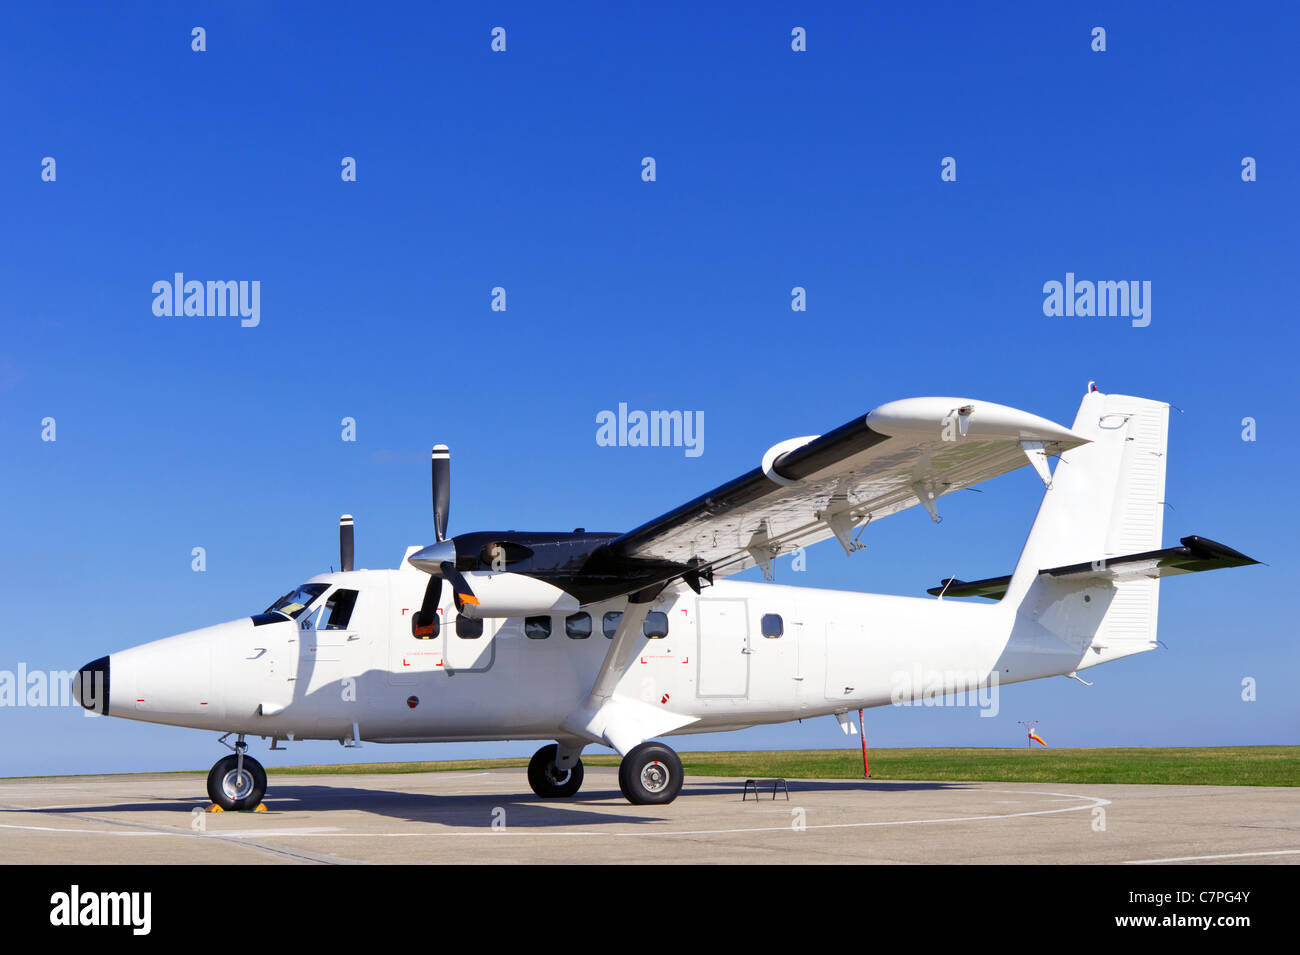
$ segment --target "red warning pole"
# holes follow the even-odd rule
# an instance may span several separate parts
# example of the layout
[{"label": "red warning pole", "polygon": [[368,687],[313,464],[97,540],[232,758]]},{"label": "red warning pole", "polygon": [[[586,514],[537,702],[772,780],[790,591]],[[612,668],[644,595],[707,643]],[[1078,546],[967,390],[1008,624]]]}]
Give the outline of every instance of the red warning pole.
[{"label": "red warning pole", "polygon": [[868,759],[868,753],[865,735],[865,730],[863,718],[863,709],[860,708],[859,712],[860,730],[860,734],[862,738],[862,743],[864,767],[864,778],[870,779]]}]

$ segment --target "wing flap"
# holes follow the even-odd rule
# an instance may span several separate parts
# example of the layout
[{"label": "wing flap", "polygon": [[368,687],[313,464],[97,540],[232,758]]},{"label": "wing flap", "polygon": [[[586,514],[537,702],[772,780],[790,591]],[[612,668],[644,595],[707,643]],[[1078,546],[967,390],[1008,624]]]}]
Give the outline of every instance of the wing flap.
[{"label": "wing flap", "polygon": [[764,458],[763,465],[609,542],[610,551],[620,558],[649,560],[726,575],[769,561],[771,557],[836,536],[848,551],[853,549],[851,531],[869,522],[922,504],[936,519],[935,502],[943,496],[1031,463],[1030,448],[1053,456],[1087,440],[1046,419],[997,404],[961,398],[920,398],[891,402],[818,438],[798,439],[794,448]]}]

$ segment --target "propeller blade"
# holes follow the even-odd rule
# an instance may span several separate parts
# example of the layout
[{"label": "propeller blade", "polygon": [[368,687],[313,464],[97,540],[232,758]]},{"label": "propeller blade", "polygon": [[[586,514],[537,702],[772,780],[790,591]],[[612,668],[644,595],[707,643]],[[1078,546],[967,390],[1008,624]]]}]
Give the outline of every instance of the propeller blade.
[{"label": "propeller blade", "polygon": [[476,606],[480,603],[467,582],[463,576],[450,561],[444,561],[440,567],[443,578],[449,582],[453,589],[453,600],[458,611],[462,611],[467,604]]},{"label": "propeller blade", "polygon": [[354,544],[354,524],[353,515],[345,514],[340,517],[339,525],[340,545],[340,567],[342,571],[347,572],[353,570]]},{"label": "propeller blade", "polygon": [[436,575],[431,575],[427,584],[421,606],[421,612],[436,611],[440,603],[443,584],[443,578]]},{"label": "propeller blade", "polygon": [[436,575],[431,575],[426,587],[422,603],[412,622],[412,635],[418,638],[425,639],[437,636],[438,624],[438,607],[440,603],[443,584],[443,578]]},{"label": "propeller blade", "polygon": [[432,494],[436,540],[440,542],[445,540],[449,511],[450,477],[450,455],[447,445],[436,445],[432,450],[431,466]]}]

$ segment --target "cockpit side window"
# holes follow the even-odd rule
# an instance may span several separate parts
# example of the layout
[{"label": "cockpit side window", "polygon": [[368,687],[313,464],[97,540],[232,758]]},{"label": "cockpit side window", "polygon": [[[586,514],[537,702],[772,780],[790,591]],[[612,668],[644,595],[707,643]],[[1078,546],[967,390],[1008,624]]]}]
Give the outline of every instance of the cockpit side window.
[{"label": "cockpit side window", "polygon": [[284,595],[267,608],[267,613],[275,611],[296,618],[328,588],[328,584],[312,583],[302,585],[289,593]]},{"label": "cockpit side window", "polygon": [[344,630],[348,628],[358,594],[357,590],[341,589],[334,590],[326,604],[327,618],[323,628],[329,630]]}]

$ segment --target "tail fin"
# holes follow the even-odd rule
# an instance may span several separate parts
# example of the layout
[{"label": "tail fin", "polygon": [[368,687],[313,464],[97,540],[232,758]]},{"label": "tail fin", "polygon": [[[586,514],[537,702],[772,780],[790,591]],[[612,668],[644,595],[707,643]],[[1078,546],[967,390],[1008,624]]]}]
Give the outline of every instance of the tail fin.
[{"label": "tail fin", "polygon": [[1062,453],[1013,576],[1010,595],[1016,595],[1018,584],[1027,584],[1040,569],[1159,549],[1163,526],[1168,418],[1168,404],[1146,399],[1090,392],[1083,400],[1072,430],[1091,442]]},{"label": "tail fin", "polygon": [[[1007,590],[1008,603],[1029,612],[1038,623],[1081,651],[1090,646],[1098,654],[1081,667],[1148,649],[1155,645],[1159,579],[1147,577],[1109,581],[1039,577],[1040,570],[1082,563],[1100,565],[1108,558],[1156,550],[1160,547],[1163,525],[1169,405],[1159,401],[1092,391],[1084,397],[1072,429],[1091,441],[1061,455]],[[1068,595],[1078,596],[1079,607],[1063,599]]]}]

